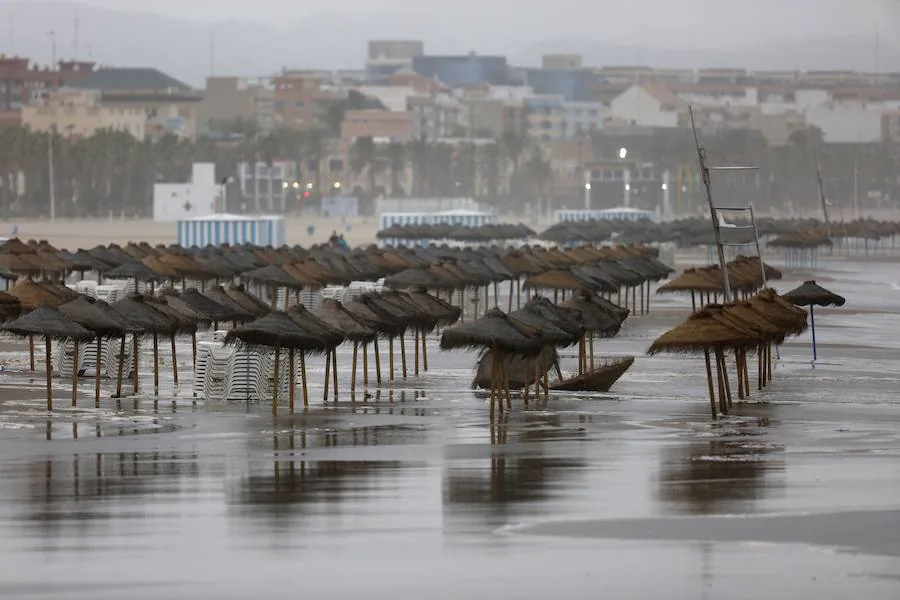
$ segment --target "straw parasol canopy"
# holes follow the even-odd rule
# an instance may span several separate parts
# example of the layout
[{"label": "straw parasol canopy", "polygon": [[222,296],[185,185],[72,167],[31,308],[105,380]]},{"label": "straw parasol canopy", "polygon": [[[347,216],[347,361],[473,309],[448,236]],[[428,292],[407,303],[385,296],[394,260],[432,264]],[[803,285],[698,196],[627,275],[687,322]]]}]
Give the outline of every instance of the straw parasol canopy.
[{"label": "straw parasol canopy", "polygon": [[320,306],[310,311],[311,314],[334,330],[339,331],[348,341],[366,344],[373,341],[377,336],[377,332],[361,322],[351,313],[345,309],[341,303],[333,299],[324,299]]},{"label": "straw parasol canopy", "polygon": [[303,305],[299,304],[291,307],[287,312],[288,316],[293,320],[295,324],[312,335],[324,340],[327,344],[327,349],[329,350],[336,347],[342,343],[345,338],[342,331],[334,329],[327,323],[319,319],[314,315]]},{"label": "straw parasol canopy", "polygon": [[307,352],[316,351],[325,351],[329,345],[325,340],[312,334],[298,326],[286,312],[276,311],[228,332],[225,340],[226,344],[239,344],[250,347],[288,348]]},{"label": "straw parasol canopy", "polygon": [[430,294],[424,289],[414,287],[408,291],[407,296],[409,300],[428,312],[436,319],[439,326],[448,326],[457,322],[461,315],[462,309]]},{"label": "straw parasol canopy", "polygon": [[273,285],[295,289],[303,289],[303,284],[289,274],[282,268],[273,264],[246,272],[241,274],[241,278],[245,280],[267,285]]},{"label": "straw parasol canopy", "polygon": [[19,300],[21,305],[21,311],[25,313],[29,312],[43,306],[47,306],[56,307],[62,304],[67,300],[61,297],[51,289],[37,282],[28,279],[24,279],[17,282],[15,286],[11,289],[11,294]]},{"label": "straw parasol canopy", "polygon": [[462,349],[496,349],[501,352],[526,355],[538,353],[545,344],[538,329],[517,321],[495,307],[479,319],[444,330],[439,347],[444,350]]},{"label": "straw parasol canopy", "polygon": [[534,296],[524,308],[538,315],[543,319],[573,336],[575,340],[583,336],[586,330],[584,326],[579,320],[580,316],[577,310],[572,309],[555,304],[545,297],[539,296]]},{"label": "straw parasol canopy", "polygon": [[201,293],[195,288],[189,288],[182,291],[177,297],[188,305],[193,311],[205,315],[211,320],[216,322],[245,320],[247,316],[243,310],[238,311],[222,305]]},{"label": "straw parasol canopy", "polygon": [[113,309],[106,303],[100,300],[83,295],[76,299],[61,305],[58,309],[60,313],[72,320],[99,337],[121,337],[133,328]]},{"label": "straw parasol canopy", "polygon": [[577,311],[579,321],[585,329],[601,336],[611,337],[617,334],[624,320],[619,318],[619,315],[608,311],[606,307],[594,301],[597,295],[589,292],[580,292],[565,302],[561,306]]},{"label": "straw parasol canopy", "polygon": [[806,311],[795,306],[782,298],[772,289],[764,289],[749,299],[751,306],[768,320],[783,328],[786,333],[792,335],[798,335],[804,332],[808,327]]},{"label": "straw parasol canopy", "polygon": [[715,309],[703,309],[689,316],[687,320],[657,338],[648,350],[648,354],[667,353],[696,353],[716,349],[743,349],[755,347],[762,343],[762,339],[751,330],[735,325],[725,324],[720,320],[714,319]]},{"label": "straw parasol canopy", "polygon": [[159,277],[156,273],[143,263],[137,261],[131,260],[120,265],[106,272],[105,277],[111,279],[133,279],[144,282],[157,280]]},{"label": "straw parasol canopy", "polygon": [[95,338],[94,334],[71,319],[55,308],[45,306],[36,309],[12,321],[0,325],[0,329],[21,336],[43,336],[50,339],[87,341]]},{"label": "straw parasol canopy", "polygon": [[263,315],[269,311],[251,310],[246,308],[228,294],[222,285],[217,285],[205,291],[204,295],[211,300],[231,311],[235,321],[242,322],[246,322]]},{"label": "straw parasol canopy", "polygon": [[383,311],[371,306],[362,297],[358,300],[354,300],[343,303],[343,307],[347,311],[363,324],[368,327],[390,338],[396,337],[402,335],[407,330],[407,322]]},{"label": "straw parasol canopy", "polygon": [[132,328],[132,331],[148,334],[160,334],[169,335],[179,330],[179,324],[167,318],[148,304],[142,294],[130,294],[125,298],[110,305]]},{"label": "straw parasol canopy", "polygon": [[232,284],[227,291],[227,295],[246,311],[255,317],[263,316],[269,312],[270,308],[261,300],[252,294],[247,292],[243,284]]},{"label": "straw parasol canopy", "polygon": [[833,306],[839,307],[844,305],[846,301],[845,298],[826,289],[820,286],[813,280],[808,280],[798,287],[780,296],[795,305],[800,306],[818,306],[822,307]]},{"label": "straw parasol canopy", "polygon": [[0,320],[5,321],[17,318],[22,313],[22,303],[17,297],[9,293],[0,291]]}]

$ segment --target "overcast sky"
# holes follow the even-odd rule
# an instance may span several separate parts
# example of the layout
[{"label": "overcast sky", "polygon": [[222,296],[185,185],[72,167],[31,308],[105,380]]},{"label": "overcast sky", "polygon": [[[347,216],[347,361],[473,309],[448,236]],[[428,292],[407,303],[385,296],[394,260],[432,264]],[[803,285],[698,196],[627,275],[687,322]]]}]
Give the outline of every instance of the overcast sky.
[{"label": "overcast sky", "polygon": [[[138,10],[212,22],[227,20],[252,20],[272,25],[286,24],[323,12],[360,16],[365,14],[396,15],[400,23],[397,29],[414,35],[419,24],[442,24],[457,39],[485,51],[499,51],[505,47],[537,40],[567,36],[593,36],[609,42],[654,46],[676,44],[682,47],[726,47],[757,43],[762,39],[827,36],[849,34],[875,37],[876,28],[884,42],[897,45],[900,37],[900,0],[553,0],[549,2],[515,2],[509,0],[330,0],[326,3],[291,0],[80,0],[71,4],[86,3],[108,8]],[[374,30],[369,37],[379,37]]]}]

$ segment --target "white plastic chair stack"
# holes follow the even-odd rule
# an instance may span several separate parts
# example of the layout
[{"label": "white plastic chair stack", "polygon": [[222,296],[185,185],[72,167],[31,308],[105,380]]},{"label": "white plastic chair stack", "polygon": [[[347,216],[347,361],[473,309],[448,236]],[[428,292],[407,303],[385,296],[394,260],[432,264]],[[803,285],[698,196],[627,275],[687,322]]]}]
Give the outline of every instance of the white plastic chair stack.
[{"label": "white plastic chair stack", "polygon": [[108,303],[112,303],[126,297],[127,293],[119,285],[111,284],[105,284],[103,285],[97,285],[94,290],[96,295],[95,297]]},{"label": "white plastic chair stack", "polygon": [[300,303],[308,310],[312,310],[319,307],[322,303],[323,295],[320,290],[301,290],[299,294],[300,298]]},{"label": "white plastic chair stack", "polygon": [[206,398],[216,398],[221,397],[228,365],[233,349],[224,347],[221,343],[213,342],[197,342],[197,360],[192,391],[194,395]]},{"label": "white plastic chair stack", "polygon": [[[101,340],[100,357],[101,377],[116,378],[118,374],[118,352],[121,340],[115,338]],[[66,341],[55,346],[53,350],[53,361],[55,372],[59,377],[71,377],[74,357],[74,342]],[[79,347],[78,371],[80,377],[94,377],[97,355],[96,341],[87,343],[82,343]],[[133,344],[130,336],[126,339],[125,354],[125,363],[123,367],[123,379],[131,378],[133,367],[132,354]]]},{"label": "white plastic chair stack", "polygon": [[343,296],[343,301],[348,301],[355,300],[365,293],[376,292],[380,291],[379,286],[375,283],[363,281],[355,281],[350,283],[350,284],[346,289]]},{"label": "white plastic chair stack", "polygon": [[321,295],[322,299],[331,299],[335,300],[339,302],[343,302],[345,292],[346,288],[342,286],[327,286],[321,290]]},{"label": "white plastic chair stack", "polygon": [[226,400],[250,400],[263,401],[270,397],[271,381],[273,366],[273,354],[266,352],[250,350],[238,350],[233,353],[228,365],[222,397]]},{"label": "white plastic chair stack", "polygon": [[80,280],[68,286],[79,293],[90,297],[97,298],[97,288],[98,286],[97,281],[91,280]]}]

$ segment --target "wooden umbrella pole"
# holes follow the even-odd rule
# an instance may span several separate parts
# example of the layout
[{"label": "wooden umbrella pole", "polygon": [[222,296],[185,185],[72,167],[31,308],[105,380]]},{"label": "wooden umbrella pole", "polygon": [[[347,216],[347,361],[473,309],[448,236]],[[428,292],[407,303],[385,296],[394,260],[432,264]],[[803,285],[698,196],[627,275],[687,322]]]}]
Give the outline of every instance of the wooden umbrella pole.
[{"label": "wooden umbrella pole", "polygon": [[376,337],[373,342],[373,346],[375,359],[376,379],[377,384],[381,387],[382,381],[381,366],[380,355],[380,351],[379,347],[378,338]]},{"label": "wooden umbrella pole", "polygon": [[589,348],[590,358],[590,367],[592,371],[595,367],[594,346],[594,331],[588,332],[590,344]]},{"label": "wooden umbrella pole", "polygon": [[171,354],[173,363],[173,383],[176,388],[179,384],[179,380],[177,360],[176,343],[175,336],[174,334],[170,337],[171,349]]},{"label": "wooden umbrella pole", "polygon": [[512,308],[514,295],[514,283],[513,279],[509,279],[509,289],[508,308],[508,312],[512,312]]},{"label": "wooden umbrella pole", "polygon": [[[289,396],[289,410],[290,414],[294,414],[295,410],[295,383],[296,385],[295,376],[295,350],[292,346],[289,350],[289,354],[288,358],[289,364],[288,390]],[[280,384],[280,376],[278,379]]]},{"label": "wooden umbrella pole", "polygon": [[579,339],[578,348],[578,374],[581,375],[584,373],[585,355],[585,343],[584,336]]},{"label": "wooden umbrella pole", "polygon": [[272,414],[277,415],[278,400],[280,383],[280,346],[276,345],[275,347],[273,387],[272,406]]},{"label": "wooden umbrella pole", "polygon": [[745,395],[748,399],[751,395],[749,380],[749,371],[748,364],[747,351],[745,348],[742,352],[742,361],[743,377]]},{"label": "wooden umbrella pole", "polygon": [[74,342],[72,375],[72,407],[77,407],[77,387],[78,371],[79,349],[79,343],[76,339]]},{"label": "wooden umbrella pole", "polygon": [[334,399],[336,403],[338,400],[338,375],[337,364],[336,347],[332,351],[332,367],[333,389]]},{"label": "wooden umbrella pole", "polygon": [[419,343],[420,331],[418,327],[416,327],[414,335],[414,345],[415,349],[414,354],[414,375],[417,376],[419,375]]},{"label": "wooden umbrella pole", "polygon": [[363,353],[363,382],[364,388],[368,388],[368,343],[364,343],[362,347]]},{"label": "wooden umbrella pole", "polygon": [[423,330],[421,335],[422,349],[422,357],[423,371],[426,372],[428,371],[428,366],[427,343],[427,337],[425,331]]},{"label": "wooden umbrella pole", "polygon": [[491,354],[491,386],[489,398],[489,412],[492,422],[494,418],[494,401],[497,384],[497,361],[496,354],[492,349]]},{"label": "wooden umbrella pole", "polygon": [[96,340],[95,378],[95,408],[100,408],[100,374],[102,342],[100,337],[98,336]]},{"label": "wooden umbrella pole", "polygon": [[713,418],[716,419],[718,415],[716,404],[715,390],[714,388],[709,350],[705,348],[704,354],[707,377],[708,388],[711,413]]},{"label": "wooden umbrella pole", "polygon": [[30,364],[30,368],[31,372],[35,372],[35,350],[34,339],[33,335],[29,335],[29,342]]},{"label": "wooden umbrella pole", "polygon": [[737,391],[739,400],[744,400],[743,368],[742,367],[742,351],[736,348],[735,353],[735,362],[737,381]]},{"label": "wooden umbrella pole", "polygon": [[351,379],[351,393],[355,392],[356,386],[357,361],[358,359],[358,342],[354,342],[353,345],[352,368]]},{"label": "wooden umbrella pole", "polygon": [[641,311],[639,312],[643,315],[646,314],[644,308],[644,282],[642,282],[639,287],[640,287],[640,305]]},{"label": "wooden umbrella pole", "polygon": [[716,361],[719,386],[719,405],[720,411],[724,414],[728,414],[728,398],[726,388],[727,377],[724,368],[724,351],[720,348],[716,348]]},{"label": "wooden umbrella pole", "polygon": [[119,357],[117,379],[116,397],[121,399],[122,392],[123,374],[124,368],[125,346],[126,342],[124,334],[120,341]]},{"label": "wooden umbrella pole", "polygon": [[503,383],[505,390],[507,409],[510,410],[512,409],[511,400],[511,393],[509,379],[505,360],[502,366],[503,379]]},{"label": "wooden umbrella pole", "polygon": [[[308,390],[307,377],[305,359],[305,350],[300,350],[300,361],[301,379],[303,398],[304,408],[307,408],[309,403]],[[292,368],[292,375],[294,374],[294,370]]]},{"label": "wooden umbrella pole", "polygon": [[197,345],[196,332],[192,332],[191,336],[192,342],[192,367],[194,371],[196,371],[197,365]]},{"label": "wooden umbrella pole", "polygon": [[136,396],[139,391],[139,348],[138,337],[136,334],[133,338],[133,377],[133,391]]},{"label": "wooden umbrella pole", "polygon": [[400,351],[401,355],[402,377],[405,381],[408,375],[407,368],[406,354],[405,347],[405,330],[400,337]]},{"label": "wooden umbrella pole", "polygon": [[772,345],[768,343],[767,348],[767,367],[768,381],[771,381],[773,377],[773,372],[772,349]]},{"label": "wooden umbrella pole", "polygon": [[324,387],[323,402],[327,403],[328,399],[330,378],[331,354],[334,350],[330,350],[326,352],[325,361],[325,368]]},{"label": "wooden umbrella pole", "polygon": [[154,396],[158,396],[159,390],[159,363],[158,359],[159,355],[158,342],[158,334],[154,332],[153,337],[153,350],[154,372]]},{"label": "wooden umbrella pole", "polygon": [[388,351],[389,349],[389,380],[394,381],[395,368],[394,353],[394,338],[390,336],[388,340],[389,344]]},{"label": "wooden umbrella pole", "polygon": [[46,374],[47,407],[48,411],[53,411],[52,382],[51,346],[51,341],[49,336],[45,336],[45,352]]}]

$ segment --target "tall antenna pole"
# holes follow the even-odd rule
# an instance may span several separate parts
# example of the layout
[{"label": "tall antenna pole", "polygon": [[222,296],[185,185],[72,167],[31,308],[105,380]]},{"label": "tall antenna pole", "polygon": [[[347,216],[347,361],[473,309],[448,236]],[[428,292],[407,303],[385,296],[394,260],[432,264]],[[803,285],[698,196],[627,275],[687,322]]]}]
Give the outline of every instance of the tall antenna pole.
[{"label": "tall antenna pole", "polygon": [[77,15],[74,18],[73,46],[73,60],[78,60],[79,48],[79,19]]},{"label": "tall antenna pole", "polygon": [[723,276],[724,294],[726,302],[730,303],[733,299],[724,251],[721,241],[717,211],[714,205],[711,192],[710,172],[706,163],[705,154],[705,150],[701,147],[695,123],[692,107],[689,105],[689,112],[702,180],[705,188],[718,256],[721,271]]},{"label": "tall antenna pole", "polygon": [[818,159],[816,159],[816,171],[819,194],[821,206],[826,227],[826,234],[829,239],[831,238],[831,234],[830,223],[827,206],[827,200],[824,191],[822,180],[821,171]]},{"label": "tall antenna pole", "polygon": [[209,49],[210,71],[210,76],[215,76],[215,30],[210,30]]}]

